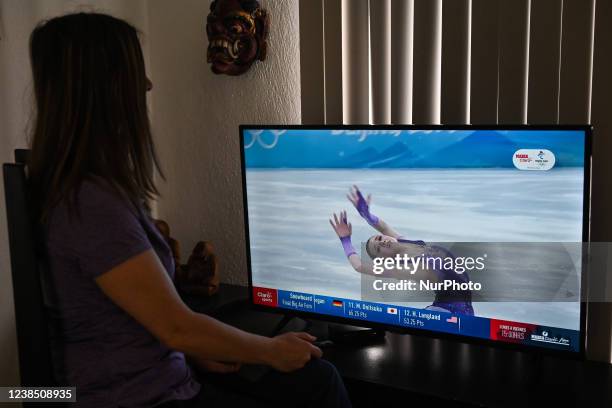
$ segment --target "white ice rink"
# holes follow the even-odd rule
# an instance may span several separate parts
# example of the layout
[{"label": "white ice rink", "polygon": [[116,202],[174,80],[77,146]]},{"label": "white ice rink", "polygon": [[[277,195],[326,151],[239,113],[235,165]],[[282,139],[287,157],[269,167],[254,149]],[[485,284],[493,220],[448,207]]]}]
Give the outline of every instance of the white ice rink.
[{"label": "white ice rink", "polygon": [[[512,169],[453,169],[361,170],[279,170],[247,169],[249,227],[254,285],[332,296],[361,299],[361,276],[350,267],[337,237],[328,222],[331,213],[346,209],[353,226],[353,243],[356,248],[376,232],[359,217],[346,196],[350,186],[356,183],[363,192],[373,194],[371,210],[408,239],[441,242],[580,242],[582,238],[582,169],[569,168],[547,171],[520,171]],[[479,316],[572,329],[579,329],[579,304],[572,302],[474,302],[475,313]],[[428,303],[406,302],[409,306],[426,307]]]}]

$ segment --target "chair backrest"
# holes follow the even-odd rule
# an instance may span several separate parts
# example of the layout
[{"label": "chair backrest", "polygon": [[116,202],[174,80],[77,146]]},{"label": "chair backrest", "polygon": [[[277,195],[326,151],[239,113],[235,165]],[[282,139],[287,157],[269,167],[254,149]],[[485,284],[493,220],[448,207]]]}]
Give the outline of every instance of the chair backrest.
[{"label": "chair backrest", "polygon": [[15,149],[14,154],[15,159],[15,163],[20,164],[24,164],[25,166],[29,160],[30,154],[30,150],[28,149]]},{"label": "chair backrest", "polygon": [[30,216],[27,195],[27,180],[25,168],[25,162],[28,156],[27,151],[19,150],[15,152],[17,163],[8,163],[3,165],[3,170],[9,242],[18,346],[21,382],[21,386],[55,386],[49,339],[49,327],[45,307],[40,273],[44,271],[44,265],[36,250],[34,226]]}]

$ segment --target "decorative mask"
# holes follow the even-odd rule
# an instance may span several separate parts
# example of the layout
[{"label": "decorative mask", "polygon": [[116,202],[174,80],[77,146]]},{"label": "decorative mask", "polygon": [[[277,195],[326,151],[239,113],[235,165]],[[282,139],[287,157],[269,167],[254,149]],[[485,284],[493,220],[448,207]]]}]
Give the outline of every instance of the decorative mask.
[{"label": "decorative mask", "polygon": [[269,19],[266,10],[262,9],[257,0],[214,0],[211,4],[206,27],[209,43],[207,53],[207,61],[212,64],[212,70],[215,74],[240,75],[246,72],[256,60],[265,60],[267,48],[267,39],[269,28]]}]

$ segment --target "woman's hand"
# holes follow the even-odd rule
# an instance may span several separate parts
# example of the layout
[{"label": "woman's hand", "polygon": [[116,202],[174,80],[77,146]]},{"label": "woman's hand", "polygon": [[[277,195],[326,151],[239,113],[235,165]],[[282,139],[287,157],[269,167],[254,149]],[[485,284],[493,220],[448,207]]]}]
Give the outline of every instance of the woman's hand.
[{"label": "woman's hand", "polygon": [[363,196],[359,189],[356,185],[353,185],[347,197],[357,210],[361,217],[365,219],[372,227],[378,225],[379,221],[378,217],[370,213],[369,207],[371,202],[371,194],[368,194],[367,199]]},{"label": "woman's hand", "polygon": [[270,358],[269,364],[278,371],[285,372],[290,372],[301,368],[312,358],[320,358],[323,352],[316,346],[311,343],[317,339],[313,336],[304,332],[289,332],[277,336],[271,339]]},{"label": "woman's hand", "polygon": [[333,215],[333,221],[331,218],[329,221],[332,227],[340,239],[341,238],[350,237],[352,234],[352,226],[347,220],[347,216],[346,211],[341,211],[339,219],[335,212]]}]

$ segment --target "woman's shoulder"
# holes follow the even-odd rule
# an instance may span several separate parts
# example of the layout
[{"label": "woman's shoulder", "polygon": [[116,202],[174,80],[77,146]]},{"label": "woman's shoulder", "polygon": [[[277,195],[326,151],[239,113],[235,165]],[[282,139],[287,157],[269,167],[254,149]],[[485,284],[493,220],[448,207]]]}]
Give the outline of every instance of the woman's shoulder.
[{"label": "woman's shoulder", "polygon": [[68,193],[52,210],[50,215],[50,225],[55,225],[59,224],[63,225],[86,224],[111,223],[138,216],[138,210],[131,204],[129,199],[118,190],[113,188],[110,184],[102,180],[91,178],[87,178],[73,191]]},{"label": "woman's shoulder", "polygon": [[107,204],[122,205],[126,204],[124,199],[120,194],[111,187],[111,185],[103,180],[89,179],[85,179],[77,188],[74,193],[74,197],[76,200],[81,201],[85,204],[98,204],[103,203]]},{"label": "woman's shoulder", "polygon": [[60,205],[53,214],[48,225],[46,238],[48,253],[52,256],[68,256],[78,261],[79,269],[89,277],[96,277],[108,271],[133,256],[151,248],[151,244],[141,218],[131,207],[128,199],[106,185],[90,181],[82,182],[78,190],[74,192],[74,203],[65,202]]}]

